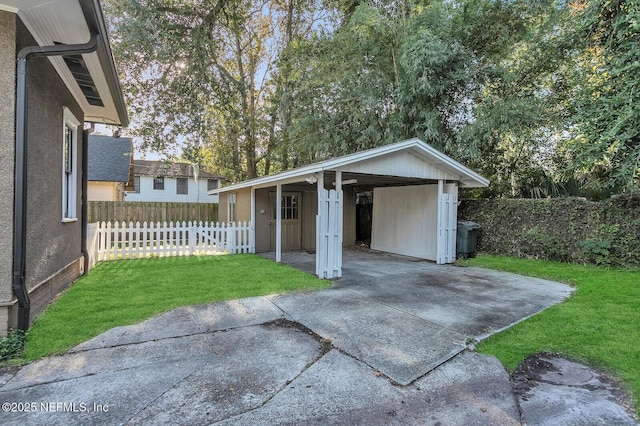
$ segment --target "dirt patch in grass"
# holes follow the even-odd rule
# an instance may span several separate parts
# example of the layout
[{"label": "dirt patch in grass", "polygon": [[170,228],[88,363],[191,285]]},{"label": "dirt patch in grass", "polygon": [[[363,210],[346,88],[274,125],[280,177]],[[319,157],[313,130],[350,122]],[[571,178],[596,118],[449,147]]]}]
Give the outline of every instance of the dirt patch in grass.
[{"label": "dirt patch in grass", "polygon": [[[566,377],[567,372],[560,369],[554,364],[554,360],[563,360],[574,362],[556,353],[542,352],[527,357],[516,368],[511,375],[513,391],[516,397],[523,400],[527,400],[533,390],[540,384],[545,383],[553,385],[559,385],[566,382],[565,386],[572,388],[581,388],[591,391],[607,391],[613,398],[613,402],[623,407],[628,413],[637,418],[632,400],[619,382],[605,372],[589,369],[590,375],[597,380],[583,380],[585,377]],[[549,380],[549,372],[556,373],[559,380]]]}]

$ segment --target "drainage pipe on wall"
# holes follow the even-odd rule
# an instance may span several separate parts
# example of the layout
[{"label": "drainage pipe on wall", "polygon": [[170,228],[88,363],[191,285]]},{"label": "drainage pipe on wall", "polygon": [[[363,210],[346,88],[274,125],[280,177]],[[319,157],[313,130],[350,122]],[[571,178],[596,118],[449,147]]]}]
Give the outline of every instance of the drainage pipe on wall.
[{"label": "drainage pipe on wall", "polygon": [[27,154],[28,126],[27,117],[28,113],[27,96],[27,64],[29,59],[33,57],[45,57],[80,54],[91,53],[97,50],[100,38],[99,34],[92,34],[90,40],[84,44],[45,46],[46,47],[34,46],[26,47],[20,50],[17,57],[16,129],[15,166],[14,211],[14,233],[12,281],[12,289],[18,301],[18,330],[28,330],[30,319],[30,300],[25,280],[26,260],[26,238],[27,232],[26,225],[27,203]]}]

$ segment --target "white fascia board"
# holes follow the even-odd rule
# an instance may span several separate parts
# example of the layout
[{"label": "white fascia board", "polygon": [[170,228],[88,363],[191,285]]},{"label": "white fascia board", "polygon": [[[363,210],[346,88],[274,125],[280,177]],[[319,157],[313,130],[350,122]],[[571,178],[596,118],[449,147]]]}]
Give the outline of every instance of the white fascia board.
[{"label": "white fascia board", "polygon": [[15,7],[0,3],[0,10],[16,14],[19,12],[19,8]]},{"label": "white fascia board", "polygon": [[460,180],[463,181],[463,175],[478,183],[477,185],[469,184],[463,186],[470,187],[480,187],[489,185],[489,180],[428,145],[419,139],[413,138],[393,144],[387,145],[372,149],[321,162],[284,172],[242,182],[226,187],[209,191],[211,195],[250,187],[261,188],[272,186],[277,182],[284,184],[304,181],[304,177],[310,174],[338,169],[347,165],[395,152],[415,148],[424,155],[426,160],[434,164],[440,164],[454,175],[460,175]]},{"label": "white fascia board", "polygon": [[308,175],[322,171],[321,163],[317,163],[315,164],[296,169],[245,181],[225,187],[212,190],[208,192],[210,195],[233,191],[246,188],[253,187],[257,189],[274,186],[276,182],[284,184],[303,182]]}]

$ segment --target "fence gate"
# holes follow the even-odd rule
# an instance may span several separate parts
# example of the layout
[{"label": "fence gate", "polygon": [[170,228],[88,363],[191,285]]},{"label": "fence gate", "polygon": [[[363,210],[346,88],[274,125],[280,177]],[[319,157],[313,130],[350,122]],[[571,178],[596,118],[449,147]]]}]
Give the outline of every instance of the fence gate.
[{"label": "fence gate", "polygon": [[342,224],[343,202],[343,191],[330,190],[320,189],[320,199],[318,205],[318,213],[316,217],[316,273],[318,277],[328,279],[342,277]]}]

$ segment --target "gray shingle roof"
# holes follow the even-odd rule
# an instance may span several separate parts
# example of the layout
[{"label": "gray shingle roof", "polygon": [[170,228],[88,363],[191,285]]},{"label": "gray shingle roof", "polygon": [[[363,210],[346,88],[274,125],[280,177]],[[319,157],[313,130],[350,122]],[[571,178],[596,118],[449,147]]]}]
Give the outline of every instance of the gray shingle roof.
[{"label": "gray shingle roof", "polygon": [[129,171],[132,152],[132,141],[128,138],[115,138],[108,136],[94,135],[90,135],[88,143],[88,181],[95,181],[127,182],[129,178]]},{"label": "gray shingle roof", "polygon": [[[137,176],[152,176],[157,177],[161,176],[166,177],[185,177],[189,178],[194,176],[193,171],[193,166],[189,163],[175,163],[163,161],[134,160],[134,174]],[[199,174],[199,178],[215,178],[224,180],[223,176],[210,173],[200,169]]]}]

